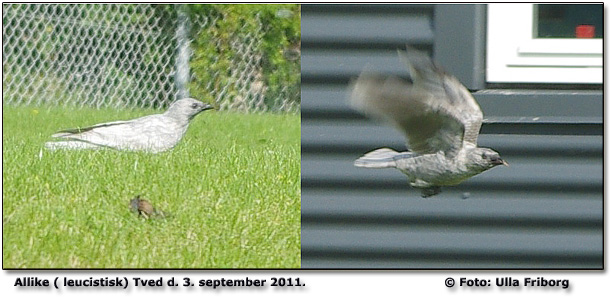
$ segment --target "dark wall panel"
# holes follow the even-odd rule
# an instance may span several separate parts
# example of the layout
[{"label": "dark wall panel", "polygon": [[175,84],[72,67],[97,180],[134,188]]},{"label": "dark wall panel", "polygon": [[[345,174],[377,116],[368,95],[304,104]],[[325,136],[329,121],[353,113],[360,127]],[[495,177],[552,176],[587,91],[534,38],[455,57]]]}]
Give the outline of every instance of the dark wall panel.
[{"label": "dark wall panel", "polygon": [[[600,90],[501,89],[473,91],[487,118],[478,142],[480,146],[495,148],[510,163],[510,167],[498,167],[475,177],[455,187],[444,188],[440,195],[423,200],[418,191],[410,188],[404,175],[393,169],[374,170],[353,167],[353,160],[371,150],[387,146],[401,151],[406,148],[402,135],[391,127],[366,118],[350,109],[346,102],[348,82],[365,69],[407,77],[407,72],[397,58],[396,50],[408,44],[436,55],[440,63],[462,58],[445,56],[454,45],[440,45],[449,35],[445,30],[451,22],[445,21],[455,10],[449,6],[419,5],[303,5],[302,13],[302,268],[603,268],[603,96]],[[483,28],[472,23],[473,30],[454,33],[471,41],[469,46],[457,47],[478,50],[481,39],[473,35]],[[481,16],[483,7],[464,5],[455,11]],[[483,86],[481,79],[470,74],[466,77],[476,86]],[[479,53],[471,53],[468,61],[480,61]],[[448,68],[461,70],[463,64],[455,63]],[[463,25],[452,30],[466,30]]]}]

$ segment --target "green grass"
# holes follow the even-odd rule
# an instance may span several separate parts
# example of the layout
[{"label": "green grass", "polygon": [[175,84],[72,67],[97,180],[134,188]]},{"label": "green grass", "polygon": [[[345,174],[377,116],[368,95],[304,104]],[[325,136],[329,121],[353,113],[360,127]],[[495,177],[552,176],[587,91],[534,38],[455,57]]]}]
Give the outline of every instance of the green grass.
[{"label": "green grass", "polygon": [[[182,141],[171,151],[158,154],[123,152],[113,150],[53,151],[43,150],[43,143],[57,130],[108,121],[128,119],[157,112],[150,110],[127,111],[3,106],[3,268],[299,268],[300,262],[300,115],[246,114],[208,111],[196,117]],[[128,210],[129,200],[139,193],[155,206],[171,214],[168,218],[144,220]]]}]

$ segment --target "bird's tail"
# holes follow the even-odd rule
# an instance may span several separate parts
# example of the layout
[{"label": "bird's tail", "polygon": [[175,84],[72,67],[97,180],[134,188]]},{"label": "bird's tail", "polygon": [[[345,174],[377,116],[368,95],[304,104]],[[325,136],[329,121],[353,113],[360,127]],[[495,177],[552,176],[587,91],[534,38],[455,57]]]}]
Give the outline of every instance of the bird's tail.
[{"label": "bird's tail", "polygon": [[368,153],[356,160],[355,159],[354,165],[358,167],[373,168],[383,168],[396,167],[396,160],[398,155],[403,154],[388,148],[381,148]]}]

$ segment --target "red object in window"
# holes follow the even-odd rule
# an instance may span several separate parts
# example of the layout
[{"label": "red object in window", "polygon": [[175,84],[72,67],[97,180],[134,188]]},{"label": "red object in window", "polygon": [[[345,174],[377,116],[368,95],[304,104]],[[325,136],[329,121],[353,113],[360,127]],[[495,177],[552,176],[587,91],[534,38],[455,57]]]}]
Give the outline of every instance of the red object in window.
[{"label": "red object in window", "polygon": [[594,38],[595,34],[595,26],[591,25],[578,25],[576,28],[576,37],[579,38]]}]

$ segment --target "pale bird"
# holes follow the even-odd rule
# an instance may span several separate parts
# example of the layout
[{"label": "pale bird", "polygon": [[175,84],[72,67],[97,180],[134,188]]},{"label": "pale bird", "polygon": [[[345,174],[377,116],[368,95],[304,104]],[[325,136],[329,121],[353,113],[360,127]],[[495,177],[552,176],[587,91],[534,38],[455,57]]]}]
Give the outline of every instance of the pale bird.
[{"label": "pale bird", "polygon": [[350,103],[353,107],[366,114],[386,120],[403,132],[407,140],[409,151],[400,152],[387,148],[378,149],[366,154],[354,162],[356,167],[377,168],[397,168],[408,176],[409,183],[412,187],[420,189],[423,197],[427,197],[438,194],[443,186],[454,186],[471,177],[499,165],[508,165],[493,149],[477,147],[477,140],[483,119],[483,114],[478,104],[471,94],[455,77],[446,73],[425,54],[410,48],[405,51],[398,51],[400,58],[408,67],[412,83],[396,77],[380,75],[364,72],[351,85]]},{"label": "pale bird", "polygon": [[186,132],[190,122],[199,113],[214,107],[193,98],[185,98],[172,103],[166,112],[126,121],[117,121],[98,124],[88,127],[63,130],[52,135],[55,140],[45,143],[45,147],[49,149],[90,149],[111,148],[119,150],[136,151],[144,151],[156,153],[168,150],[176,146]]}]

